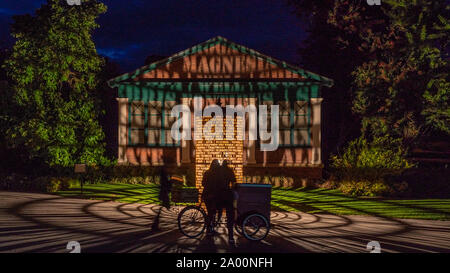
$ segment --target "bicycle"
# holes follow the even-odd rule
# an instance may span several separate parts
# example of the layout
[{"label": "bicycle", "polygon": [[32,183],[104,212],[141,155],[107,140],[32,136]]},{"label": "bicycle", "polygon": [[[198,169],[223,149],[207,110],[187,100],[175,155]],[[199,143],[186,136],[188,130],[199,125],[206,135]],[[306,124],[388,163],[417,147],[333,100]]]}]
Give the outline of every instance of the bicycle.
[{"label": "bicycle", "polygon": [[[264,239],[268,234],[270,230],[270,191],[264,190],[272,186],[264,184],[237,184],[237,189],[239,197],[236,210],[237,210],[234,228],[238,234],[242,235],[247,239],[253,241],[259,241]],[[207,213],[203,208],[204,201],[203,200],[197,205],[190,205],[185,207],[178,215],[178,228],[182,234],[190,238],[195,238],[204,233],[207,228]],[[222,224],[221,219],[216,213],[213,225],[215,227]],[[248,189],[249,187],[253,188],[250,192]],[[258,188],[263,188],[263,190],[257,189]]]}]

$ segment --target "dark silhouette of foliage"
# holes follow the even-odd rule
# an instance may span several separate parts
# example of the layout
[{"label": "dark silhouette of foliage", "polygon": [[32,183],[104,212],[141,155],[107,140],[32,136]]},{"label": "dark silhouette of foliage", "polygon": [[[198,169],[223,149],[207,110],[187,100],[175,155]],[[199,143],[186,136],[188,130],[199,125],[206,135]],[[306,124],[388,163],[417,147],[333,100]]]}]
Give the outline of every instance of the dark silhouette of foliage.
[{"label": "dark silhouette of foliage", "polygon": [[117,91],[111,88],[107,83],[107,81],[122,74],[122,71],[119,64],[104,56],[104,64],[101,71],[98,76],[99,82],[98,92],[96,92],[102,111],[99,117],[99,122],[102,127],[105,134],[106,152],[105,154],[110,158],[117,158],[117,145],[118,141],[117,137],[118,127],[118,114]]}]

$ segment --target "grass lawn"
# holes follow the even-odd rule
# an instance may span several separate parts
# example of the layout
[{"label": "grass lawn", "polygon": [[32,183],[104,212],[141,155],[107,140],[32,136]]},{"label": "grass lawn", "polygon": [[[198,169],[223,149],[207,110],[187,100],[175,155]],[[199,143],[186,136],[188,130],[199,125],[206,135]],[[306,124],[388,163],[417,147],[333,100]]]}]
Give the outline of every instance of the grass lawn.
[{"label": "grass lawn", "polygon": [[308,213],[330,213],[340,215],[371,215],[390,218],[407,218],[422,219],[445,220],[450,220],[450,199],[391,199],[369,198],[357,198],[345,195],[337,190],[315,189],[287,189],[277,188],[272,190],[272,208],[288,211],[300,211]]},{"label": "grass lawn", "polygon": [[159,203],[158,197],[159,191],[159,185],[154,184],[144,185],[139,184],[135,185],[129,184],[89,184],[83,186],[83,195],[80,194],[80,187],[73,187],[69,190],[56,192],[56,194],[66,197],[71,197],[91,199],[129,203],[143,203],[141,204]]},{"label": "grass lawn", "polygon": [[[272,209],[286,211],[300,211],[308,213],[328,213],[342,215],[371,215],[392,218],[410,218],[421,219],[450,220],[450,199],[417,199],[413,200],[356,198],[344,195],[337,190],[315,189],[296,189],[274,188],[272,191]],[[83,196],[80,196],[80,187],[71,188],[70,190],[57,192],[56,194],[66,197],[77,197],[129,203],[141,203],[145,204],[154,203],[158,203],[158,194],[159,190],[158,185],[102,184],[84,185]]]}]

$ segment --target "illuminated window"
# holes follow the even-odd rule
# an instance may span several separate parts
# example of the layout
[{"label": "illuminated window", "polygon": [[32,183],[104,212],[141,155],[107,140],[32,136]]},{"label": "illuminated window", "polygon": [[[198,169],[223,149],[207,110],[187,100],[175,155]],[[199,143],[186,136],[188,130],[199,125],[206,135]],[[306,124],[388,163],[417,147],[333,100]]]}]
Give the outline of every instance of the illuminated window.
[{"label": "illuminated window", "polygon": [[292,140],[293,140],[292,144],[295,146],[310,146],[310,109],[308,103],[305,101],[295,101],[292,114],[293,121],[292,130]]},{"label": "illuminated window", "polygon": [[171,133],[172,124],[178,119],[170,117],[171,109],[176,105],[176,101],[165,101],[164,103],[160,101],[150,101],[146,103],[139,101],[130,103],[130,113],[129,120],[130,124],[129,131],[129,141],[130,145],[159,146],[178,146],[180,143],[172,138]]},{"label": "illuminated window", "polygon": [[[279,146],[283,147],[299,147],[310,146],[311,139],[310,138],[311,110],[307,101],[280,101],[276,103],[279,105]],[[269,132],[271,127],[271,122],[270,111],[268,107],[268,118],[267,125]],[[272,101],[263,101],[262,105],[273,105]],[[262,143],[270,143],[270,140],[266,141]]]},{"label": "illuminated window", "polygon": [[160,101],[149,101],[148,104],[148,130],[147,135],[148,145],[153,146],[155,146],[161,144],[162,140],[161,135],[163,113],[162,106],[162,102]]},{"label": "illuminated window", "polygon": [[279,142],[280,146],[292,145],[291,144],[291,114],[290,105],[289,101],[280,101],[278,102],[279,108]]},{"label": "illuminated window", "polygon": [[160,144],[162,145],[171,146],[176,145],[179,143],[171,137],[171,129],[173,125],[178,118],[179,117],[171,117],[171,112],[172,108],[176,105],[176,101],[165,101],[163,113],[162,118],[162,128],[161,133],[162,135]]},{"label": "illuminated window", "polygon": [[145,130],[145,109],[144,102],[138,101],[136,101],[131,103],[130,108],[130,134],[129,139],[130,137],[130,143],[135,144],[144,144]]}]

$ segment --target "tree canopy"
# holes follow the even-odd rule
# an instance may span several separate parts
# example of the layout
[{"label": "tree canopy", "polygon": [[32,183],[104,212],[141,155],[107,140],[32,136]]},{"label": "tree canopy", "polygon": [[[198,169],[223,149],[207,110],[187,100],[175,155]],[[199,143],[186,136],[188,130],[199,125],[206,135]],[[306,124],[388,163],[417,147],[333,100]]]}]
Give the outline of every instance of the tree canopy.
[{"label": "tree canopy", "polygon": [[95,21],[98,16],[106,11],[106,6],[96,0],[84,0],[81,5],[69,6],[66,1],[49,0],[32,15],[15,16],[11,31],[16,40],[11,53],[4,65],[11,82],[12,92],[8,108],[10,126],[4,132],[11,148],[22,147],[30,159],[37,159],[50,166],[70,166],[76,163],[101,164],[108,162],[104,155],[104,133],[98,122],[99,108],[95,93],[98,82],[97,76],[103,66],[103,59],[98,56],[91,35],[93,30],[98,27]]},{"label": "tree canopy", "polygon": [[367,30],[359,35],[365,40],[361,46],[361,50],[371,56],[353,72],[355,93],[353,108],[354,112],[363,116],[363,130],[372,134],[390,134],[408,140],[413,140],[425,135],[438,131],[450,134],[450,107],[449,103],[450,87],[448,73],[449,69],[448,56],[448,45],[450,29],[449,16],[449,7],[445,1],[418,0],[413,1],[382,1],[387,6],[383,9],[389,20],[389,24],[377,31]]},{"label": "tree canopy", "polygon": [[450,118],[448,72],[449,7],[445,0],[422,0],[382,1],[382,6],[370,6],[364,1],[327,0],[323,1],[301,0],[289,0],[299,14],[309,25],[310,35],[300,51],[304,62],[314,68],[315,63],[318,72],[335,79],[337,95],[345,98],[344,102],[351,102],[350,108],[355,116],[362,120],[362,133],[375,136],[386,135],[402,138],[405,143],[436,132],[450,133]]}]

